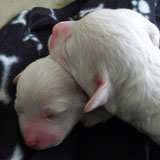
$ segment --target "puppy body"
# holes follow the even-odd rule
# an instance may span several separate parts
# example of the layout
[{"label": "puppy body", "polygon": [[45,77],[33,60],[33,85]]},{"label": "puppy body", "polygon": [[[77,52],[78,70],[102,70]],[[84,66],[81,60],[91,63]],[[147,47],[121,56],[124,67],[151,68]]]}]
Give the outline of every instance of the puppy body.
[{"label": "puppy body", "polygon": [[159,40],[159,32],[155,25],[150,22],[141,15],[133,11],[126,9],[119,9],[115,10],[109,9],[104,9],[88,14],[87,16],[76,22],[65,22],[57,24],[53,29],[53,33],[50,37],[49,44],[50,53],[55,60],[64,67],[67,72],[70,73],[77,82],[85,91],[89,95],[90,99],[84,110],[88,112],[104,104],[105,109],[114,115],[116,115],[123,120],[129,123],[149,135],[156,142],[160,145],[160,61]]},{"label": "puppy body", "polygon": [[53,146],[55,146],[62,142],[63,140],[73,127],[82,117],[84,113],[83,110],[84,107],[88,98],[81,90],[79,87],[69,74],[49,56],[48,57],[40,59],[30,64],[20,75],[18,80],[16,97],[15,104],[15,109],[18,113],[19,117],[20,128],[25,141],[26,145],[35,149],[44,149]]}]

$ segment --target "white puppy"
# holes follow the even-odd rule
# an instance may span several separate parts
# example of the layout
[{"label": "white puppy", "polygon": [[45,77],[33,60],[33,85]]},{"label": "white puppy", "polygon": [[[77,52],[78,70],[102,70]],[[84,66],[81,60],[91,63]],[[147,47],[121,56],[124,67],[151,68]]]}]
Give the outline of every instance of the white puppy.
[{"label": "white puppy", "polygon": [[15,104],[15,109],[19,116],[20,128],[25,141],[26,146],[36,149],[43,149],[60,144],[73,127],[82,117],[84,113],[83,109],[86,104],[88,98],[82,91],[76,83],[68,73],[58,64],[49,56],[38,60],[30,64],[19,76],[14,79],[14,82],[18,82],[17,86],[17,90]]},{"label": "white puppy", "polygon": [[71,75],[90,97],[89,101],[85,107],[85,112],[89,112],[102,105],[104,105],[106,110],[139,129],[147,134],[159,144],[160,144],[160,60],[159,39],[159,32],[156,26],[141,15],[133,11],[126,9],[119,9],[115,10],[109,9],[102,9],[89,14],[77,22],[63,22],[56,25],[53,29],[53,33],[49,39],[49,49],[52,56],[58,63],[64,67],[67,72],[71,74]]}]

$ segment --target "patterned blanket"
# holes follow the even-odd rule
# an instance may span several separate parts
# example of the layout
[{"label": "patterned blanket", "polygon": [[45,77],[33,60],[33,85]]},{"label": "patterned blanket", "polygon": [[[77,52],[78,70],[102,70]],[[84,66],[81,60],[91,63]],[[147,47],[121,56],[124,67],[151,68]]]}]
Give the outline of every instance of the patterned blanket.
[{"label": "patterned blanket", "polygon": [[104,124],[100,124],[91,128],[84,128],[80,124],[75,127],[72,132],[60,146],[40,151],[36,151],[28,148],[24,145],[23,138],[21,137],[18,125],[17,116],[14,110],[14,103],[16,88],[12,81],[16,75],[32,62],[39,58],[47,56],[48,54],[47,42],[53,26],[60,21],[77,20],[89,13],[95,10],[103,8],[129,8],[139,12],[155,24],[160,28],[160,2],[157,0],[77,0],[64,8],[56,10],[43,8],[35,8],[31,10],[25,10],[15,17],[10,23],[0,30],[0,160],[80,160],[90,159],[95,160],[160,160],[160,147],[153,143],[145,136],[140,133],[130,126],[116,118],[113,118]]}]

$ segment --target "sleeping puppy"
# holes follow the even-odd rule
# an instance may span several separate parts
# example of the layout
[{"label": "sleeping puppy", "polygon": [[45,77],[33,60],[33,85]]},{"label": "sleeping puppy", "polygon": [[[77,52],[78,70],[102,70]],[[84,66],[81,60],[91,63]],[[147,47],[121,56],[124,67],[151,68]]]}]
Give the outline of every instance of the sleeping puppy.
[{"label": "sleeping puppy", "polygon": [[159,32],[156,26],[150,22],[141,15],[133,11],[126,9],[119,9],[115,10],[111,9],[102,9],[97,11],[96,11],[89,14],[80,20],[75,22],[62,22],[53,27],[53,32],[49,39],[49,48],[51,55],[76,81],[88,95],[90,99],[84,109],[85,112],[89,112],[103,105],[106,110],[112,114],[117,116],[121,119],[131,124],[148,135],[160,145],[160,60],[159,39]]},{"label": "sleeping puppy", "polygon": [[19,117],[20,128],[25,141],[26,146],[36,149],[44,149],[52,146],[56,146],[61,143],[76,123],[81,120],[84,113],[83,110],[88,98],[76,83],[67,72],[49,56],[48,56],[32,63],[19,75],[14,79],[15,84],[17,81],[17,90],[15,104],[15,109]]}]

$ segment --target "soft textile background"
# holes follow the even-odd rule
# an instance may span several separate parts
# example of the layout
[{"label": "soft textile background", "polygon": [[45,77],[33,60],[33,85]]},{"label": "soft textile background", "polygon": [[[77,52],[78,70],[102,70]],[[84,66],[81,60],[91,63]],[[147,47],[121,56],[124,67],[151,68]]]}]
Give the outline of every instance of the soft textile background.
[{"label": "soft textile background", "polygon": [[68,4],[74,0],[0,0],[0,28],[1,28],[15,16],[22,11],[28,9],[32,9],[34,7],[39,7],[50,8],[55,9],[60,8]]},{"label": "soft textile background", "polygon": [[160,147],[153,143],[143,135],[130,126],[121,121],[116,118],[113,118],[104,124],[100,124],[92,128],[84,128],[80,125],[77,125],[65,141],[57,147],[48,149],[43,151],[35,151],[28,148],[23,144],[23,140],[19,132],[17,117],[13,107],[14,106],[15,92],[15,86],[12,82],[13,78],[29,64],[35,60],[48,55],[47,41],[51,32],[51,28],[57,23],[61,21],[72,20],[77,20],[84,16],[88,13],[97,9],[106,8],[129,8],[139,12],[159,27],[160,25],[160,2],[152,0],[78,0],[63,8],[55,10],[43,8],[35,8],[31,10],[26,10],[22,12],[4,27],[0,31],[0,160],[18,160],[22,159],[33,160],[86,160],[90,159],[95,160],[160,160]]}]

